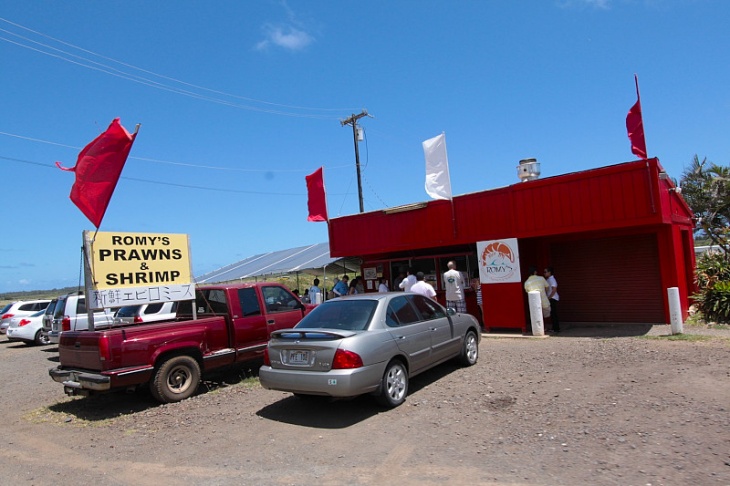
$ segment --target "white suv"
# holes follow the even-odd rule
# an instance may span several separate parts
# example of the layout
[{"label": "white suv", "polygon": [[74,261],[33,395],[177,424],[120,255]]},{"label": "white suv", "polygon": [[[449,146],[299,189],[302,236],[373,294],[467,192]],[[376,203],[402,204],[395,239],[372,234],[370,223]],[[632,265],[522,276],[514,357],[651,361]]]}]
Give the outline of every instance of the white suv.
[{"label": "white suv", "polygon": [[[80,291],[74,293],[65,295],[58,298],[53,314],[53,319],[51,323],[51,329],[48,334],[50,343],[58,344],[59,341],[61,331],[77,330],[88,330],[88,314],[84,293]],[[113,322],[114,312],[108,308],[103,310],[94,312],[94,329],[98,328],[109,327]]]}]

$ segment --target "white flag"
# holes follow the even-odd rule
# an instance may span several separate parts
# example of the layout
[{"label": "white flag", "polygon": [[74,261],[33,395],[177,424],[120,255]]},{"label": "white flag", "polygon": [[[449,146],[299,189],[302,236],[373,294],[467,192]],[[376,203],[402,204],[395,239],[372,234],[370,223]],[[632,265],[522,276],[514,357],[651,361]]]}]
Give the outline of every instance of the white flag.
[{"label": "white flag", "polygon": [[445,133],[422,142],[426,164],[426,174],[425,189],[428,195],[434,199],[451,199],[452,195],[451,189],[445,138]]}]

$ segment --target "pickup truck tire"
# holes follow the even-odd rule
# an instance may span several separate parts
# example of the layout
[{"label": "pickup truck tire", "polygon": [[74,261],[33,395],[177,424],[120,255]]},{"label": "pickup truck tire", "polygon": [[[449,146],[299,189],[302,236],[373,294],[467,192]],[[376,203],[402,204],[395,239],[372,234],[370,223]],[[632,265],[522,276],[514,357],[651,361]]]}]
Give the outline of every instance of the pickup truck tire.
[{"label": "pickup truck tire", "polygon": [[200,381],[201,371],[198,363],[193,357],[181,355],[169,358],[160,364],[150,384],[150,389],[152,394],[155,399],[163,403],[168,403],[180,401],[190,397],[196,392]]}]

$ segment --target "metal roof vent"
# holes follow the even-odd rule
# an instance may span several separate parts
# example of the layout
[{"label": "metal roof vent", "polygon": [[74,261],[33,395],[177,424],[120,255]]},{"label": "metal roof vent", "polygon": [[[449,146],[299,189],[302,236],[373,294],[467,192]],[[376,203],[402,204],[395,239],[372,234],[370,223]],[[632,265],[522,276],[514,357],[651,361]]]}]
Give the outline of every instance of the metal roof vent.
[{"label": "metal roof vent", "polygon": [[526,159],[519,160],[519,164],[517,167],[518,175],[519,179],[523,182],[538,179],[540,175],[540,163],[534,158],[530,158]]}]

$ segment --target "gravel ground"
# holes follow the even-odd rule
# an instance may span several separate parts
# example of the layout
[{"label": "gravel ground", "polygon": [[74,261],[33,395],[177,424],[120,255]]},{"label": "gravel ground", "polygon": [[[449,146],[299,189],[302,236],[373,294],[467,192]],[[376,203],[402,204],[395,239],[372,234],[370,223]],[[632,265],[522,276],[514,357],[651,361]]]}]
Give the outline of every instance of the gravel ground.
[{"label": "gravel ground", "polygon": [[479,364],[467,369],[448,363],[413,379],[407,403],[393,410],[380,409],[369,396],[347,401],[301,401],[288,394],[261,389],[252,370],[240,369],[210,377],[197,396],[177,404],[157,405],[147,393],[107,395],[89,399],[64,397],[61,385],[51,381],[46,370],[57,364],[57,347],[33,347],[0,341],[0,360],[4,389],[1,395],[3,460],[0,484],[44,485],[90,483],[121,485],[199,484],[203,485],[406,484],[564,485],[730,485],[730,330],[686,325],[685,336],[703,336],[695,340],[669,340],[670,326],[618,326],[610,327],[577,327],[547,338],[483,338]]}]

